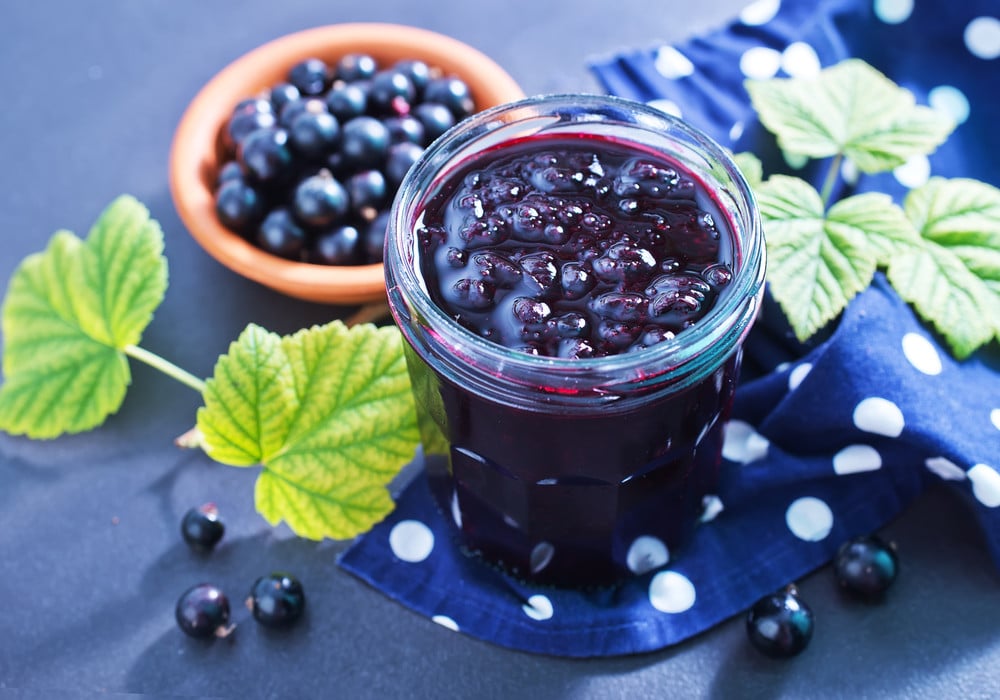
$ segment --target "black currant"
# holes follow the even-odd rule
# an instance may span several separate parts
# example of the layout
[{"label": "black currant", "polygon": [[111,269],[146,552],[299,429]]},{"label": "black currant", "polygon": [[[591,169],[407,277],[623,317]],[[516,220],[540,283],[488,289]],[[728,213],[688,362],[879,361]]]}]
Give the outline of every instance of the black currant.
[{"label": "black currant", "polygon": [[278,128],[263,128],[252,132],[243,139],[237,151],[237,158],[252,180],[261,183],[272,183],[281,180],[287,174],[293,159],[288,142],[288,131]]},{"label": "black currant", "polygon": [[215,195],[215,209],[220,222],[229,229],[237,233],[246,234],[254,230],[265,214],[265,204],[260,194],[240,177],[232,177],[221,184]]},{"label": "black currant", "polygon": [[392,70],[378,72],[372,79],[369,96],[369,105],[375,112],[385,114],[403,114],[409,111],[410,106],[415,100],[416,92],[410,79],[404,73]]},{"label": "black currant", "polygon": [[749,610],[746,622],[747,631],[751,644],[762,653],[773,658],[789,658],[802,652],[810,641],[813,631],[813,615],[811,609],[801,600],[795,587],[791,586],[760,599]]},{"label": "black currant", "polygon": [[297,219],[308,226],[316,228],[326,227],[338,222],[349,210],[349,197],[343,186],[329,172],[324,170],[303,180],[297,185],[293,194],[293,211]]},{"label": "black currant", "polygon": [[359,116],[345,123],[342,128],[341,151],[346,164],[355,169],[379,167],[385,159],[389,145],[389,137],[388,130],[382,122],[372,116]]},{"label": "black currant", "polygon": [[355,226],[349,225],[338,225],[328,230],[318,233],[315,237],[308,255],[308,261],[316,264],[335,265],[350,265],[362,262],[363,250],[361,243],[361,234]]},{"label": "black currant", "polygon": [[380,170],[371,169],[359,172],[348,178],[345,184],[349,197],[351,209],[366,220],[374,217],[376,212],[372,211],[378,209],[385,203],[387,195],[387,186],[385,177]]},{"label": "black currant", "polygon": [[408,142],[403,142],[390,146],[385,166],[385,176],[392,187],[398,187],[406,174],[423,152],[421,146]]},{"label": "black currant", "polygon": [[303,586],[297,578],[289,574],[279,572],[258,578],[254,584],[246,603],[256,621],[267,627],[285,627],[295,622],[303,613],[306,601]]},{"label": "black currant", "polygon": [[266,109],[255,109],[251,104],[235,110],[226,127],[224,140],[226,148],[231,152],[237,146],[251,133],[257,130],[277,126],[277,116],[271,108],[269,102]]},{"label": "black currant", "polygon": [[292,121],[289,127],[289,141],[296,152],[307,158],[314,159],[319,158],[333,150],[340,138],[340,126],[336,117],[328,112],[318,112],[306,111],[297,115]]},{"label": "black currant", "polygon": [[319,58],[309,58],[293,66],[288,75],[288,82],[295,86],[304,95],[318,95],[324,92],[327,86],[329,77],[329,67]]},{"label": "black currant", "polygon": [[406,59],[398,61],[392,69],[402,73],[408,77],[418,96],[422,94],[432,76],[431,70],[427,63],[418,59]]},{"label": "black currant", "polygon": [[391,144],[407,141],[422,146],[426,146],[428,142],[425,136],[425,129],[421,121],[412,115],[403,115],[396,117],[389,117],[382,121],[388,130]]},{"label": "black currant", "polygon": [[178,625],[184,633],[195,638],[225,637],[232,631],[232,627],[228,625],[230,616],[230,608],[228,600],[224,593],[214,585],[203,583],[194,586],[185,591],[178,600],[175,609],[175,617]]},{"label": "black currant", "polygon": [[228,181],[243,178],[243,171],[238,162],[234,161],[227,161],[220,169],[216,179],[216,188]]},{"label": "black currant", "polygon": [[306,234],[304,230],[295,220],[292,214],[287,208],[279,207],[271,211],[264,219],[258,229],[254,240],[259,247],[266,251],[281,257],[296,260],[300,259],[305,246]]},{"label": "black currant", "polygon": [[385,240],[390,216],[390,211],[386,210],[381,213],[368,223],[363,234],[362,242],[366,257],[368,263],[378,263],[383,261]]},{"label": "black currant", "polygon": [[333,86],[326,96],[326,104],[329,111],[342,123],[365,114],[368,101],[368,92],[362,85],[351,83]]},{"label": "black currant", "polygon": [[325,101],[317,97],[308,97],[292,100],[283,105],[279,113],[279,124],[286,129],[290,127],[297,117],[304,113],[309,113],[320,114],[328,111]]},{"label": "black currant", "polygon": [[274,85],[268,92],[269,99],[275,113],[280,115],[285,105],[301,98],[302,94],[298,88],[290,83],[285,82]]},{"label": "black currant", "polygon": [[474,110],[474,103],[468,85],[458,77],[444,77],[430,80],[425,88],[423,96],[423,101],[444,104],[452,113],[456,120],[460,120],[472,114]]},{"label": "black currant", "polygon": [[370,79],[375,75],[378,69],[378,65],[375,59],[369,55],[357,53],[344,55],[336,64],[334,70],[334,74],[335,78],[348,82],[352,82]]},{"label": "black currant", "polygon": [[200,551],[208,551],[214,548],[224,535],[225,526],[219,518],[218,509],[214,503],[207,503],[199,507],[189,509],[182,519],[181,526],[182,538],[193,548]]},{"label": "black currant", "polygon": [[900,567],[894,545],[887,544],[876,535],[867,535],[854,538],[844,543],[837,551],[833,564],[836,581],[841,589],[857,597],[872,601],[880,599],[896,579]]},{"label": "black currant", "polygon": [[432,142],[456,123],[454,116],[447,106],[439,103],[426,102],[414,107],[412,114],[424,127],[426,143]]}]

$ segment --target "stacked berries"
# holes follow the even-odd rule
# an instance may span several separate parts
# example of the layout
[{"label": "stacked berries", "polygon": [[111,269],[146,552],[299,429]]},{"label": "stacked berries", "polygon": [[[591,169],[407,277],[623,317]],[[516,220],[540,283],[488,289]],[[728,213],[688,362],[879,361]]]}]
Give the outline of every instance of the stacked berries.
[{"label": "stacked berries", "polygon": [[347,265],[381,262],[389,207],[403,177],[428,144],[457,122],[476,111],[468,86],[459,78],[445,75],[420,60],[402,60],[385,68],[369,55],[350,53],[331,66],[316,57],[305,60],[290,69],[286,81],[272,87],[265,94],[239,102],[219,136],[224,160],[216,179],[215,204],[220,223],[266,251],[285,258],[320,264]]}]

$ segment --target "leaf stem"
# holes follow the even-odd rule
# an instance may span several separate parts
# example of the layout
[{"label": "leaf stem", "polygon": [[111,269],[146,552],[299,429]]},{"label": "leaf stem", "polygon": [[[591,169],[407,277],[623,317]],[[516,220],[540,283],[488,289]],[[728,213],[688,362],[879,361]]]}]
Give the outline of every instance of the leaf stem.
[{"label": "leaf stem", "polygon": [[829,204],[829,200],[832,194],[832,191],[838,177],[843,159],[843,153],[838,153],[832,160],[821,190],[821,198],[825,209]]},{"label": "leaf stem", "polygon": [[123,350],[127,355],[152,367],[193,389],[199,393],[203,393],[205,388],[205,382],[179,367],[159,356],[136,345],[128,345]]}]

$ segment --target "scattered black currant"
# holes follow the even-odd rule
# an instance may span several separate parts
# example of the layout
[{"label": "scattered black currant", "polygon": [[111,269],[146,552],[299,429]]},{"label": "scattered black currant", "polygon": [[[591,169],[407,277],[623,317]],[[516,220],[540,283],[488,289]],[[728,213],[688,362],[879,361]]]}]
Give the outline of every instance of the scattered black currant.
[{"label": "scattered black currant", "polygon": [[746,622],[747,631],[751,644],[762,653],[773,658],[790,658],[802,652],[810,641],[813,631],[813,615],[810,609],[800,598],[796,586],[789,586],[784,589],[759,600],[749,610]]},{"label": "scattered black currant", "polygon": [[239,101],[219,133],[219,145],[225,155],[214,183],[216,212],[219,222],[267,252],[290,259],[330,265],[380,263],[383,255],[386,215],[403,177],[430,142],[474,110],[470,89],[464,81],[416,58],[383,65],[366,53],[351,53],[330,64],[314,57],[299,62],[278,82],[257,95]]},{"label": "scattered black currant", "polygon": [[293,624],[302,614],[306,603],[303,587],[299,580],[290,574],[277,572],[257,579],[245,603],[257,621],[266,627],[283,627]]},{"label": "scattered black currant", "polygon": [[834,559],[833,565],[835,577],[838,585],[843,591],[865,600],[874,601],[881,599],[897,577],[899,566],[898,558],[894,545],[886,543],[876,535],[867,535],[854,538],[841,545]]},{"label": "scattered black currant", "polygon": [[213,503],[207,503],[199,507],[189,509],[182,519],[181,526],[182,537],[189,546],[200,551],[208,551],[214,548],[224,535],[225,528],[223,523],[219,518],[218,507]]},{"label": "scattered black currant", "polygon": [[175,617],[178,625],[185,634],[197,638],[224,637],[233,631],[233,627],[229,625],[230,609],[228,600],[224,593],[214,585],[203,583],[192,587],[183,593],[176,604]]}]

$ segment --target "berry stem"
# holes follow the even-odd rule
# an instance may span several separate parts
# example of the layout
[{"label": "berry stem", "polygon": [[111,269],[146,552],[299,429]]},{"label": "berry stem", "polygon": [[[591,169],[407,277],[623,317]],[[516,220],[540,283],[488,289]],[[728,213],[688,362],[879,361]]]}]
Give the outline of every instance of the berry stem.
[{"label": "berry stem", "polygon": [[843,159],[843,153],[838,153],[832,160],[821,190],[821,197],[823,204],[825,210],[829,204],[830,198],[832,194],[833,188],[837,180]]},{"label": "berry stem", "polygon": [[205,382],[179,367],[159,356],[135,345],[128,345],[123,350],[127,355],[148,365],[160,371],[201,394],[205,388]]}]

